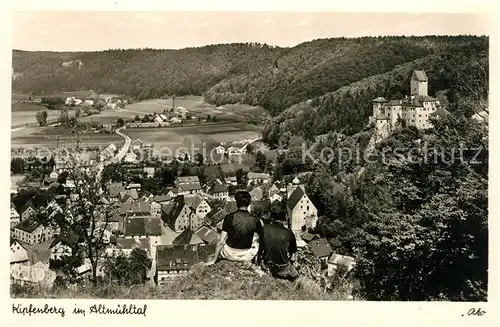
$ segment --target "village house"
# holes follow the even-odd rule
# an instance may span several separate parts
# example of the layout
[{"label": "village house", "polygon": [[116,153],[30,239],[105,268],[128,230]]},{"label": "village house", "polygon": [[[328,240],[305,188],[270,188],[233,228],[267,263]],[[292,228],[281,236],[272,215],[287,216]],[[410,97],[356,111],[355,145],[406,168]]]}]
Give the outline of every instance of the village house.
[{"label": "village house", "polygon": [[19,218],[21,218],[19,214],[15,208],[16,207],[12,204],[11,203],[10,214],[10,224],[11,228],[18,224],[22,220]]},{"label": "village house", "polygon": [[333,251],[328,241],[324,238],[319,238],[321,239],[316,239],[309,242],[309,245],[315,256],[319,259],[322,264],[322,266],[327,267],[327,263],[331,254],[333,253]]},{"label": "village house", "polygon": [[123,183],[117,182],[119,183],[112,183],[108,185],[107,184],[107,188],[109,195],[110,198],[118,198],[120,197],[120,193],[126,191],[125,187],[121,184]]},{"label": "village house", "polygon": [[272,203],[277,202],[281,202],[283,199],[281,195],[279,194],[273,194],[273,195],[269,197],[270,202]]},{"label": "village house", "polygon": [[163,206],[160,202],[154,201],[152,198],[152,200],[148,202],[150,206],[150,214],[153,216],[157,217],[161,217],[162,207]]},{"label": "village house", "polygon": [[157,260],[156,262],[157,280],[158,284],[162,284],[171,278],[188,274],[191,267],[199,262],[198,260],[197,245],[161,245],[156,248],[157,253],[156,256]]},{"label": "village house", "polygon": [[12,284],[16,284],[22,286],[33,286],[38,285],[42,287],[50,289],[53,285],[56,275],[54,271],[50,270],[48,264],[44,264],[40,262],[29,266],[21,264],[15,264],[11,265],[10,274],[10,279]]},{"label": "village house", "polygon": [[119,215],[122,216],[140,216],[149,215],[150,213],[150,204],[144,201],[135,201],[137,202],[129,203],[125,202],[125,203],[120,204],[119,211]]},{"label": "village house", "polygon": [[52,239],[54,235],[55,231],[53,228],[44,226],[39,223],[32,220],[22,220],[14,229],[13,235],[16,239],[22,242],[30,244],[41,243]]},{"label": "village house", "polygon": [[[211,211],[211,207],[210,206],[207,202],[200,194],[195,194],[197,195],[188,195],[184,196],[184,202],[188,205],[191,210],[191,212],[199,216],[199,218],[203,221],[207,214]],[[195,223],[193,228],[197,229],[196,225]]]},{"label": "village house", "polygon": [[277,186],[275,182],[268,190],[268,197],[270,198],[274,196],[275,195],[279,195],[281,198],[281,192],[278,186]]},{"label": "village house", "polygon": [[228,197],[229,195],[229,191],[227,187],[221,183],[219,182],[217,182],[212,185],[212,187],[208,190],[208,194],[212,196],[216,199],[224,199]]},{"label": "village house", "polygon": [[121,255],[130,256],[131,252],[136,248],[142,249],[148,253],[148,255],[151,255],[151,239],[147,238],[143,238],[139,239],[135,238],[128,238],[118,237],[116,242],[116,246],[111,246],[106,248],[105,252],[109,256],[115,257]]},{"label": "village house", "polygon": [[258,201],[262,200],[263,197],[263,193],[261,188],[257,186],[258,187],[255,187],[249,192],[251,197],[251,200],[254,201]]},{"label": "village house", "polygon": [[247,177],[247,179],[248,185],[257,184],[268,183],[271,181],[271,177],[270,175],[266,173],[262,173],[248,172]]},{"label": "village house", "polygon": [[163,206],[162,211],[162,220],[165,226],[170,227],[172,231],[179,233],[183,232],[186,229],[196,230],[204,223],[204,219],[195,214],[185,202],[183,196],[179,196],[173,201]]},{"label": "village house", "polygon": [[166,204],[171,201],[174,196],[175,198],[175,194],[170,190],[169,194],[161,195],[155,195],[152,200],[152,201],[160,203],[162,205]]},{"label": "village house", "polygon": [[36,211],[32,203],[30,202],[28,202],[22,207],[21,212],[21,221],[29,220],[30,219],[34,217],[36,213]]},{"label": "village house", "polygon": [[134,163],[138,161],[138,156],[133,152],[128,152],[123,159],[124,162],[129,163]]},{"label": "village house", "polygon": [[356,263],[354,258],[353,257],[341,255],[333,253],[328,261],[328,274],[329,276],[333,276],[338,269],[341,268],[345,274],[349,273],[355,266]]},{"label": "village house", "polygon": [[131,147],[133,151],[135,150],[139,150],[143,147],[144,143],[139,139],[134,140],[131,144]]},{"label": "village house", "polygon": [[410,96],[397,100],[387,100],[382,97],[378,97],[372,101],[373,107],[373,114],[369,118],[369,124],[375,124],[376,129],[383,132],[385,138],[397,125],[406,126],[413,126],[419,129],[427,129],[432,127],[430,120],[431,117],[436,117],[448,114],[448,112],[443,108],[438,99],[428,96],[428,78],[424,71],[419,70],[415,70],[412,74],[410,82]]},{"label": "village house", "polygon": [[213,229],[206,226],[202,226],[195,232],[198,237],[203,241],[208,244],[212,244],[218,240],[218,236],[217,232],[213,230]]},{"label": "village house", "polygon": [[183,177],[177,177],[175,181],[175,185],[177,188],[177,194],[182,195],[189,194],[193,194],[201,192],[202,187],[201,186],[198,176],[185,176]]},{"label": "village house", "polygon": [[124,230],[123,237],[133,239],[140,239],[145,238],[150,239],[150,245],[154,247],[160,244],[161,240],[162,230],[161,225],[162,223],[161,218],[157,217],[147,216],[137,216],[135,217],[128,217],[124,219]]},{"label": "village house", "polygon": [[215,149],[216,154],[223,155],[225,154],[226,150],[223,146],[217,146]]},{"label": "village house", "polygon": [[288,189],[290,193],[287,202],[287,211],[290,222],[290,227],[292,231],[305,231],[310,228],[315,228],[318,220],[317,209],[307,195],[304,186],[300,184],[300,181],[296,176]]},{"label": "village house", "polygon": [[50,253],[50,260],[60,260],[64,257],[68,257],[72,256],[76,253],[76,249],[79,239],[78,235],[70,230],[64,229],[54,240],[49,247]]},{"label": "village house", "polygon": [[225,183],[229,185],[237,186],[238,185],[237,180],[238,179],[234,176],[229,176],[231,177],[226,177],[225,179]]},{"label": "village house", "polygon": [[318,235],[306,232],[303,232],[301,236],[302,240],[303,240],[308,243],[314,240],[319,239],[319,237]]},{"label": "village house", "polygon": [[155,167],[145,167],[143,168],[144,172],[146,178],[153,178],[155,173]]},{"label": "village house", "polygon": [[127,201],[130,203],[134,202],[140,198],[136,189],[125,189],[125,190],[120,192],[120,200],[121,202],[125,202],[129,199],[132,199],[132,201]]},{"label": "village house", "polygon": [[59,175],[57,171],[53,170],[49,175],[50,178],[56,180],[57,180],[57,179]]},{"label": "village house", "polygon": [[186,229],[180,234],[172,241],[172,245],[203,245],[205,244],[203,240],[195,233],[190,229]]},{"label": "village house", "polygon": [[26,243],[22,243],[11,237],[10,240],[10,264],[19,263],[25,263],[29,264],[29,261],[28,252],[25,246],[23,245]]}]

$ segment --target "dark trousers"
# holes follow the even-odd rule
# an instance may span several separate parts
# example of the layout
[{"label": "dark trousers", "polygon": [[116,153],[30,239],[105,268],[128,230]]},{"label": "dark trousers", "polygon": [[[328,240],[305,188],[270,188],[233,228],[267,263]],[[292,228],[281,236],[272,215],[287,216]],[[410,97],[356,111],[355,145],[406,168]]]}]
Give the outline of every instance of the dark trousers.
[{"label": "dark trousers", "polygon": [[289,262],[283,265],[277,265],[273,263],[269,262],[265,264],[265,265],[270,272],[273,277],[281,279],[285,279],[291,281],[293,281],[298,278],[298,273],[294,266]]}]

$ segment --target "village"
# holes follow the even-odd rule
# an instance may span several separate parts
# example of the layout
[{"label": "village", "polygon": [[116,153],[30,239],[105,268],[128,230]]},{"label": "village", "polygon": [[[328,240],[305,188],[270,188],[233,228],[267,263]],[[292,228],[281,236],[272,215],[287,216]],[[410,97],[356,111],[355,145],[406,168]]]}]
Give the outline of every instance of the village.
[{"label": "village", "polygon": [[[212,178],[203,184],[197,175],[177,176],[173,184],[154,194],[144,189],[140,181],[152,180],[158,167],[135,154],[150,150],[152,146],[137,140],[130,144],[129,151],[125,153],[113,144],[99,151],[78,154],[79,169],[88,170],[98,167],[100,175],[107,164],[120,164],[129,173],[136,177],[132,180],[108,181],[100,190],[99,206],[113,208],[99,223],[105,223],[102,240],[103,250],[97,275],[104,276],[106,258],[130,255],[134,249],[142,249],[153,262],[146,276],[151,283],[160,285],[174,277],[188,274],[193,265],[208,261],[213,254],[221,230],[224,217],[237,209],[234,194],[236,190],[248,190],[252,197],[251,212],[261,216],[267,214],[273,206],[287,213],[289,227],[296,236],[298,248],[309,247],[321,262],[324,275],[331,275],[340,264],[351,271],[355,263],[353,258],[333,253],[327,240],[309,232],[317,225],[318,219],[317,209],[307,195],[299,176],[288,176],[282,180],[273,180],[269,173],[248,171],[244,176],[226,174],[224,178]],[[72,169],[67,158],[60,154],[54,158],[52,171],[38,181],[32,182],[25,178],[11,188],[11,196],[35,190],[48,194],[46,205],[36,206],[28,196],[23,203],[11,204],[11,234],[10,247],[11,283],[52,285],[57,276],[76,282],[87,279],[92,275],[92,266],[85,250],[85,240],[68,225],[55,223],[53,221],[65,221],[65,208],[79,202],[78,192],[74,192],[80,183],[68,177],[67,171]],[[222,155],[240,155],[246,151],[238,147],[222,144],[215,150]],[[69,271],[58,269],[57,263],[70,258],[78,258],[79,265]],[[184,163],[186,158],[172,158],[167,164],[178,160]],[[40,215],[48,218],[43,222],[38,219]]]}]

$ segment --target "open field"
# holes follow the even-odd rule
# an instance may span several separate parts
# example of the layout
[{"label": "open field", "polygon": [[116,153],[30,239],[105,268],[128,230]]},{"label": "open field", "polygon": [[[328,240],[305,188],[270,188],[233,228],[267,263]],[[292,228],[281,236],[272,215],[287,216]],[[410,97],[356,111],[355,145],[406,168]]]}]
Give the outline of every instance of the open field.
[{"label": "open field", "polygon": [[[29,128],[21,130],[11,131],[11,148],[24,148],[47,147],[49,148],[56,147],[58,142],[60,146],[66,143],[75,142],[75,136],[71,133],[69,129],[58,127],[48,126],[50,127],[41,127]],[[106,146],[110,143],[113,143],[118,146],[123,143],[123,139],[119,136],[113,133],[113,134],[96,133],[85,136],[82,145],[95,146]]]},{"label": "open field", "polygon": [[[152,143],[156,149],[164,149],[166,154],[184,151],[192,154],[198,152],[205,152],[208,156],[211,150],[215,147],[222,141],[230,142],[256,138],[260,136],[260,129],[256,126],[244,123],[232,123],[232,124],[180,127],[169,128],[141,129],[137,128],[127,129],[123,132],[130,136],[132,141],[139,139],[145,143]],[[214,154],[215,160],[218,161],[221,156]]]},{"label": "open field", "polygon": [[[212,105],[203,103],[203,98],[198,96],[188,96],[175,99],[175,107],[182,106],[195,115],[215,115],[219,119],[217,123],[164,128],[128,129],[124,131],[134,140],[138,138],[147,143],[152,143],[156,146],[167,146],[174,151],[179,148],[190,149],[203,146],[209,151],[221,142],[232,142],[247,139],[253,139],[260,136],[261,127],[245,123],[246,119],[238,114],[241,112],[245,115],[254,111],[260,114],[259,108],[243,105],[231,105],[227,112]],[[12,107],[12,118],[11,143],[14,148],[24,147],[29,148],[55,146],[57,142],[57,132],[54,132],[54,127],[37,128],[35,114],[41,107],[33,104],[20,104],[14,103]],[[172,100],[157,99],[144,101],[127,105],[124,109],[106,110],[97,115],[79,118],[81,123],[91,122],[96,123],[115,123],[118,118],[131,119],[138,115],[142,117],[147,113],[160,112],[172,106]],[[122,140],[119,136],[112,134],[93,134],[88,144],[94,146],[105,145],[111,142],[121,144]],[[49,122],[57,120],[60,114],[58,110],[47,110]],[[58,142],[67,142],[74,138],[70,135],[63,135]],[[64,93],[65,96],[78,96],[85,94],[81,92]],[[23,127],[26,122],[32,124],[27,128]],[[72,109],[69,116],[73,114]]]}]

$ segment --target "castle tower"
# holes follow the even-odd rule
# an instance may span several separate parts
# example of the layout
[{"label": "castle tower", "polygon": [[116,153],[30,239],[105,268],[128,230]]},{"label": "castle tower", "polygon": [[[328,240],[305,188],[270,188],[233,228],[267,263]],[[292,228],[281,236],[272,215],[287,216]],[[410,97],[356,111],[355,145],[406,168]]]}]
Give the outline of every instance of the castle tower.
[{"label": "castle tower", "polygon": [[412,75],[410,83],[410,96],[427,96],[428,94],[428,79],[424,71],[416,70],[414,70]]}]

